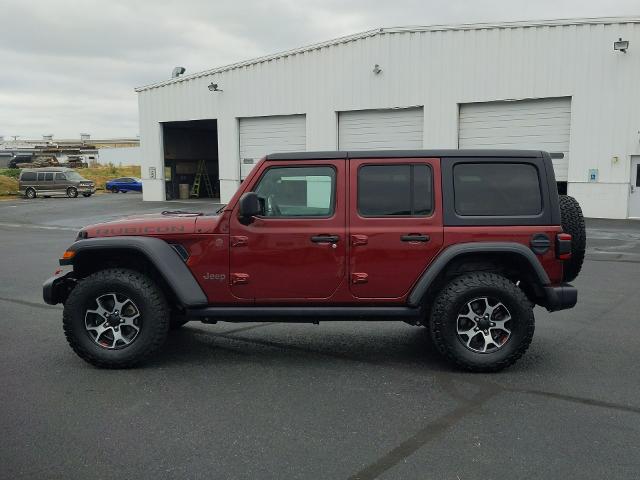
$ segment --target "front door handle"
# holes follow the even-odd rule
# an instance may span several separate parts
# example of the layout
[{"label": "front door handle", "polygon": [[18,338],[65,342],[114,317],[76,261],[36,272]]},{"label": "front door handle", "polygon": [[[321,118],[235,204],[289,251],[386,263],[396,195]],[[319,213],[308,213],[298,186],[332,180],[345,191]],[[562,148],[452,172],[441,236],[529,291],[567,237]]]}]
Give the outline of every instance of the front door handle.
[{"label": "front door handle", "polygon": [[423,234],[409,234],[407,235],[403,235],[400,237],[401,241],[406,242],[428,242],[430,239],[429,235]]},{"label": "front door handle", "polygon": [[316,235],[318,236],[313,236],[311,237],[311,241],[315,243],[336,243],[339,241],[340,237],[337,235]]},{"label": "front door handle", "polygon": [[341,238],[337,235],[314,235],[314,236],[310,238],[313,243],[336,243]]}]

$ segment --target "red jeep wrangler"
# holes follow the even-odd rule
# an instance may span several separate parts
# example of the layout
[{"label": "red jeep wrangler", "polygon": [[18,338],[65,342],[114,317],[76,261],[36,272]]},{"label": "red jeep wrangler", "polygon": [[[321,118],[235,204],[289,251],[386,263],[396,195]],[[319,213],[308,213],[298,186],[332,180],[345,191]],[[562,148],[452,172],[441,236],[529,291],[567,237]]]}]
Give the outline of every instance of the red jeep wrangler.
[{"label": "red jeep wrangler", "polygon": [[206,323],[264,321],[316,323],[320,320],[398,320],[429,328],[435,348],[460,367],[474,371],[497,371],[515,362],[528,348],[534,332],[533,306],[540,305],[551,311],[574,307],[578,291],[567,283],[578,275],[584,258],[585,230],[581,210],[574,198],[558,195],[550,154],[538,151],[415,151],[312,152],[273,154],[262,159],[229,202],[215,214],[175,212],[141,216],[85,227],[59,262],[73,269],[50,278],[43,286],[44,300],[50,304],[64,303],[63,324],[67,340],[78,355],[95,366],[115,368],[129,367],[143,360],[161,346],[170,329],[195,319]]}]

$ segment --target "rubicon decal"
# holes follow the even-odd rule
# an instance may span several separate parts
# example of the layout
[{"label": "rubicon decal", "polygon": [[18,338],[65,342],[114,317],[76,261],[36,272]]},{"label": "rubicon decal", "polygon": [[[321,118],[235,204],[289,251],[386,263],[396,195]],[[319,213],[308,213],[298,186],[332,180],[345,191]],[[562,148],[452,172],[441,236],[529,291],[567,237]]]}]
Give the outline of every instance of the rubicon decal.
[{"label": "rubicon decal", "polygon": [[95,230],[95,236],[106,236],[129,235],[152,234],[185,233],[185,227],[180,225],[176,226],[165,226],[125,227],[103,228],[99,228]]}]

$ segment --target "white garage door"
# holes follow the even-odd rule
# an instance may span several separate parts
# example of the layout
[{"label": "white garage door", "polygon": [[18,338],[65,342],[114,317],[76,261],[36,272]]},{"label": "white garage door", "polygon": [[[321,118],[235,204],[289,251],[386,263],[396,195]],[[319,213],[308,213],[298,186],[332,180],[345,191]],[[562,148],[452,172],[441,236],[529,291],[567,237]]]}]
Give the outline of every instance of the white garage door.
[{"label": "white garage door", "polygon": [[286,116],[276,116],[241,118],[239,124],[241,175],[241,179],[245,178],[257,162],[265,155],[278,152],[301,151],[306,151],[306,115],[288,115]]},{"label": "white garage door", "polygon": [[338,126],[338,149],[343,150],[396,149],[421,149],[423,145],[423,108],[414,108],[348,111],[339,113]]},{"label": "white garage door", "polygon": [[563,154],[564,158],[553,159],[555,173],[557,181],[566,181],[568,171],[571,105],[570,98],[549,98],[544,99],[463,104],[460,107],[459,130],[459,148],[489,149],[493,148],[504,149],[522,149],[545,150],[551,153]]}]

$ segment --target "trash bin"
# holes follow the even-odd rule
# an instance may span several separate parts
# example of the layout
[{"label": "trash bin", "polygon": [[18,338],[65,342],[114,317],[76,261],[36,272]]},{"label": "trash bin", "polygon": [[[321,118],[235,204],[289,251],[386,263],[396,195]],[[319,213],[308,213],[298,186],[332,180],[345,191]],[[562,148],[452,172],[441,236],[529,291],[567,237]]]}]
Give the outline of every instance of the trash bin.
[{"label": "trash bin", "polygon": [[189,190],[190,185],[187,183],[183,183],[179,184],[179,198],[182,199],[189,199]]}]

